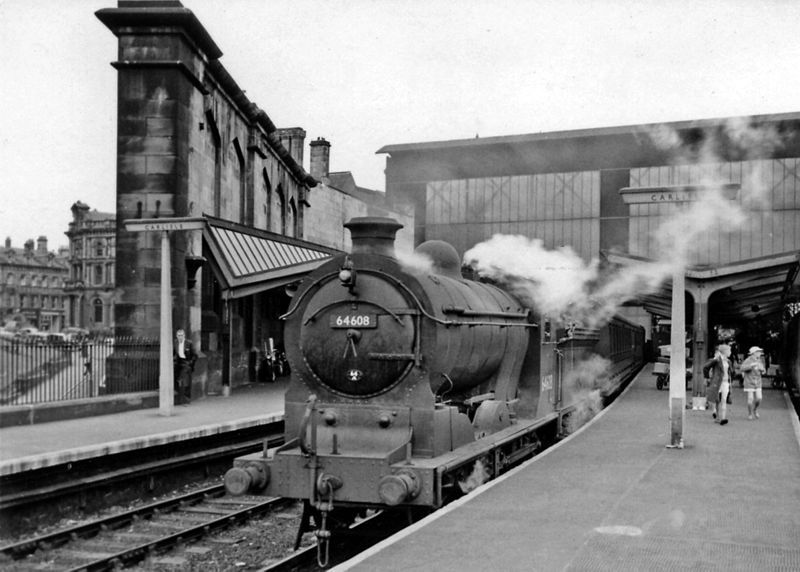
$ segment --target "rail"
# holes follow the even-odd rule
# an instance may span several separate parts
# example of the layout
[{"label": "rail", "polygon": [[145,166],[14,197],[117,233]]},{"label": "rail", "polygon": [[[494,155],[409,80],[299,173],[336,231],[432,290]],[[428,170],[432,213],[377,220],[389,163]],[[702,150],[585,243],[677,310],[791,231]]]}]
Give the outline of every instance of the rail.
[{"label": "rail", "polygon": [[[287,503],[284,499],[270,498],[251,501],[236,499],[237,508],[226,508],[218,504],[215,511],[213,507],[191,510],[202,503],[211,504],[225,494],[224,485],[215,485],[204,489],[147,505],[80,525],[67,528],[13,544],[0,547],[0,554],[11,560],[21,560],[39,551],[46,554],[46,559],[53,560],[72,570],[113,570],[140,562],[152,555],[167,551],[182,544],[196,540],[235,523],[241,523],[250,518],[263,514]],[[89,561],[75,565],[74,560],[75,552],[69,552],[70,544],[83,539],[97,537],[137,522],[152,521],[157,523],[159,516],[167,513],[176,514],[188,512],[194,518],[186,518],[186,524],[178,531],[160,535],[139,545],[119,551],[91,553],[85,549],[79,553]],[[194,517],[206,513],[214,516],[197,523]],[[105,539],[110,547],[114,546],[113,540]],[[64,548],[68,550],[64,556],[58,550]]]}]

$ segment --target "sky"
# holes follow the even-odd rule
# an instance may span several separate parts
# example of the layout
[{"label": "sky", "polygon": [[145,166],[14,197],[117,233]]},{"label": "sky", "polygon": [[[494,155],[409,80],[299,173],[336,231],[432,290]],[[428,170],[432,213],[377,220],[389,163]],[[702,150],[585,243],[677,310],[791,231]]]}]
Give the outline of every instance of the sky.
[{"label": "sky", "polygon": [[[360,186],[384,191],[385,155],[375,154],[383,145],[799,111],[800,75],[800,3],[795,0],[604,0],[181,0],[192,10],[223,52],[222,63],[245,93],[280,127],[303,127],[309,141],[321,136],[331,142],[331,171],[351,171]],[[116,0],[0,0],[0,163],[0,241],[9,236],[18,248],[28,239],[47,235],[50,250],[66,243],[71,204],[79,200],[103,212],[115,211],[116,119],[116,37],[93,15],[98,9],[116,7]]]}]

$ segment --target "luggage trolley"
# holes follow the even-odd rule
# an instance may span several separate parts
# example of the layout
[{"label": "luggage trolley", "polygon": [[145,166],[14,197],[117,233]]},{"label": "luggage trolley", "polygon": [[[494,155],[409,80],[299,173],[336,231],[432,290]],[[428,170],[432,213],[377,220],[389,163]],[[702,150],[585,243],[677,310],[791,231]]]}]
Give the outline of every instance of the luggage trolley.
[{"label": "luggage trolley", "polygon": [[[656,386],[658,390],[661,390],[669,387],[670,376],[669,371],[669,358],[658,358],[654,365],[652,373],[656,378]],[[690,358],[686,358],[686,389],[690,388],[689,382],[692,380],[692,362]]]}]

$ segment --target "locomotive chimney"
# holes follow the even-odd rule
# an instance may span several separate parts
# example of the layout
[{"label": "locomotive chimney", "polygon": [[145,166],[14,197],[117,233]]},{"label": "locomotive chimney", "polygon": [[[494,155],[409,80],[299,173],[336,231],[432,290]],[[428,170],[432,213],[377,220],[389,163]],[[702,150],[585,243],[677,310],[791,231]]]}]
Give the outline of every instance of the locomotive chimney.
[{"label": "locomotive chimney", "polygon": [[377,254],[394,257],[394,245],[396,232],[404,226],[392,218],[384,217],[355,217],[343,225],[350,230],[352,243],[352,254]]}]

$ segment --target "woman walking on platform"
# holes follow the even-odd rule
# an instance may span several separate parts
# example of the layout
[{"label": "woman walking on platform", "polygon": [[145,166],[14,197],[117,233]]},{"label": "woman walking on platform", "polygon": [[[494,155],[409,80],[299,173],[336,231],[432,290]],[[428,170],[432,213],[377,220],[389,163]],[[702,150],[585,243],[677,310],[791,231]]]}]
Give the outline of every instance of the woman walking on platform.
[{"label": "woman walking on platform", "polygon": [[758,408],[762,400],[762,376],[766,371],[763,361],[763,349],[757,346],[754,346],[749,349],[747,358],[742,362],[741,369],[743,376],[744,390],[747,394],[748,420],[759,419]]},{"label": "woman walking on platform", "polygon": [[712,404],[712,416],[722,425],[726,425],[728,421],[727,416],[727,401],[730,390],[730,383],[733,370],[733,365],[730,358],[731,352],[730,345],[720,343],[717,347],[714,357],[705,362],[703,369],[704,378],[708,379],[707,398]]}]

